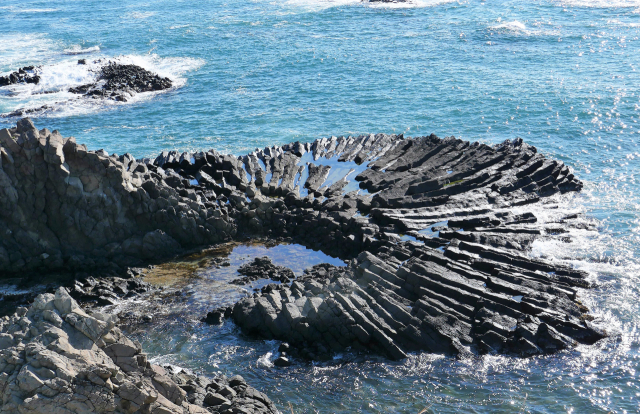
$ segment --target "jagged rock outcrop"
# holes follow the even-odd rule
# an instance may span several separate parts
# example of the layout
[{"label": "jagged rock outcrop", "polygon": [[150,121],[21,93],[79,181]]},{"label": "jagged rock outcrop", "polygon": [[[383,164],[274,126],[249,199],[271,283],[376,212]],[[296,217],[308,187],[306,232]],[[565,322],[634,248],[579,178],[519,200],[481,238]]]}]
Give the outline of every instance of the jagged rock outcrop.
[{"label": "jagged rock outcrop", "polygon": [[[586,308],[577,301],[572,279],[582,282],[582,274],[569,268],[555,267],[558,276],[545,274],[548,264],[511,254],[496,259],[495,250],[477,245],[450,247],[450,253],[441,254],[427,247],[412,244],[388,249],[375,255],[365,251],[348,269],[331,267],[320,275],[313,271],[288,285],[269,285],[260,292],[238,302],[231,313],[233,320],[247,332],[266,338],[283,340],[296,347],[304,358],[329,358],[332,353],[348,349],[377,352],[394,359],[404,358],[408,352],[423,351],[450,354],[468,354],[496,352],[527,356],[558,351],[580,343],[591,344],[604,337],[604,333],[590,323]],[[525,261],[531,269],[518,268],[517,260]]]},{"label": "jagged rock outcrop", "polygon": [[107,277],[97,278],[89,276],[83,278],[74,280],[67,286],[70,296],[79,301],[85,306],[89,306],[93,305],[100,306],[104,306],[117,304],[122,299],[128,299],[153,290],[153,286],[138,277],[129,277],[125,278],[119,277]]},{"label": "jagged rock outcrop", "polygon": [[[97,312],[88,313],[81,309],[65,288],[59,288],[56,293],[39,295],[29,309],[20,307],[15,314],[0,320],[0,413],[23,414],[78,413],[210,413],[204,406],[213,407],[220,413],[246,412],[251,413],[276,413],[274,406],[266,396],[241,381],[241,390],[225,379],[211,380],[179,372],[168,372],[161,367],[149,363],[139,344],[131,341],[116,327],[114,317]],[[202,400],[189,397],[193,387],[188,385],[195,380],[207,390],[214,390],[214,397]],[[217,400],[215,396],[223,394],[223,399]]]},{"label": "jagged rock outcrop", "polygon": [[582,184],[563,163],[545,157],[519,139],[492,146],[432,136],[416,138],[382,134],[356,137],[336,137],[269,148],[238,157],[211,151],[195,153],[162,152],[154,161],[90,151],[55,132],[37,131],[29,120],[22,120],[15,129],[0,131],[2,162],[0,174],[0,231],[10,236],[0,241],[0,271],[116,263],[121,265],[174,253],[183,248],[226,240],[239,235],[291,240],[353,262],[348,271],[325,268],[312,270],[313,278],[269,289],[239,302],[233,310],[216,310],[209,319],[216,323],[230,314],[245,331],[287,341],[299,348],[321,345],[309,355],[351,348],[374,350],[398,359],[415,349],[448,353],[481,352],[505,352],[526,355],[551,352],[579,343],[592,343],[605,334],[589,322],[590,317],[577,298],[577,288],[589,286],[586,273],[526,256],[535,238],[554,238],[572,219],[551,228],[542,227],[527,206],[554,195],[582,189]]},{"label": "jagged rock outcrop", "polygon": [[178,187],[180,177],[172,171],[166,173],[149,162],[137,161],[130,156],[110,157],[105,151],[88,151],[84,145],[77,144],[73,138],[63,138],[57,131],[37,130],[29,119],[24,119],[14,128],[0,130],[0,235],[0,272],[4,273],[40,269],[81,269],[140,263],[141,260],[174,254],[182,247],[210,244],[230,239],[236,232],[235,225],[229,217],[227,206],[222,203],[203,203],[198,199],[181,195],[181,190],[168,185],[167,180]]},{"label": "jagged rock outcrop", "polygon": [[38,74],[38,69],[33,66],[27,66],[20,69],[5,76],[0,76],[0,87],[16,84],[22,83],[33,84],[38,84],[40,81],[40,77]]},{"label": "jagged rock outcrop", "polygon": [[189,403],[208,407],[212,412],[225,413],[256,413],[275,414],[279,413],[274,405],[267,396],[248,385],[242,376],[236,375],[229,378],[223,375],[212,380],[202,376],[198,376],[170,366],[165,366],[165,371],[170,378],[178,384],[186,393],[186,399]]},{"label": "jagged rock outcrop", "polygon": [[[68,92],[78,95],[72,99],[100,99],[126,102],[139,93],[160,91],[170,89],[173,85],[172,80],[149,71],[134,64],[123,64],[116,60],[97,59],[93,61],[90,71],[96,75],[93,82],[78,86],[68,88]],[[27,66],[5,76],[0,76],[0,87],[9,87],[20,84],[39,84],[42,80],[46,85],[45,73],[41,67]],[[56,108],[61,102],[35,107],[20,108],[8,113],[0,114],[0,117],[6,118],[28,116],[50,112]],[[49,90],[39,90],[35,93],[45,94],[59,92],[58,88]],[[87,65],[86,59],[79,59],[78,65]]]},{"label": "jagged rock outcrop", "polygon": [[83,95],[94,98],[110,99],[125,102],[130,98],[137,93],[145,92],[158,91],[168,89],[172,86],[172,82],[169,78],[163,77],[148,71],[138,66],[130,64],[123,64],[115,62],[110,62],[100,68],[96,81],[92,83],[68,89],[70,92]]},{"label": "jagged rock outcrop", "polygon": [[282,266],[278,266],[274,265],[269,257],[265,256],[256,258],[251,262],[243,265],[237,270],[243,277],[234,280],[230,283],[239,285],[243,285],[261,279],[269,279],[283,283],[288,283],[296,277],[292,270]]}]

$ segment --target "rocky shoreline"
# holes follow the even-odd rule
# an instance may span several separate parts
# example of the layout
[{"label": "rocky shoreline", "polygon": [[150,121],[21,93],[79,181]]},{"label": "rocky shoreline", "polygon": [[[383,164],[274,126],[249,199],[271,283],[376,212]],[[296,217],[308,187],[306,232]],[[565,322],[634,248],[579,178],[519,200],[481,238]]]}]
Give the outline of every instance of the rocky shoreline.
[{"label": "rocky shoreline", "polygon": [[163,367],[149,363],[139,344],[128,339],[116,326],[117,318],[103,313],[83,310],[62,286],[53,294],[39,294],[29,308],[19,307],[12,316],[5,316],[0,322],[0,391],[2,402],[0,413],[166,413],[257,413],[274,414],[278,412],[268,397],[248,385],[241,376],[208,378],[171,367]]},{"label": "rocky shoreline", "polygon": [[0,87],[7,86],[15,84],[23,83],[32,84],[38,84],[40,81],[40,77],[38,74],[38,68],[31,66],[26,66],[15,71],[5,76],[0,76]]},{"label": "rocky shoreline", "polygon": [[[293,281],[292,272],[260,258],[243,269],[239,285],[262,277],[278,280],[230,307],[217,309],[215,303],[205,321],[218,324],[230,317],[246,334],[283,341],[281,366],[287,365],[290,354],[307,359],[328,359],[333,353],[348,350],[377,353],[399,360],[411,352],[424,351],[456,355],[495,353],[523,356],[552,353],[581,344],[592,344],[606,335],[578,299],[580,289],[589,288],[586,272],[527,256],[534,239],[567,237],[562,234],[575,217],[568,217],[553,227],[539,225],[531,206],[543,208],[558,194],[579,191],[583,186],[563,163],[547,158],[519,139],[492,146],[433,136],[414,138],[383,134],[354,137],[336,137],[269,148],[238,157],[212,151],[193,153],[163,152],[154,160],[90,150],[56,131],[38,130],[29,119],[22,119],[15,128],[0,130],[0,233],[0,269],[7,277],[28,272],[66,272],[71,275],[94,269],[123,275],[127,267],[144,266],[151,261],[169,258],[184,251],[245,237],[292,241],[348,261],[348,267],[315,266]],[[123,278],[104,287],[96,280],[75,281],[70,293],[76,298],[106,304],[116,296],[145,288]]]}]

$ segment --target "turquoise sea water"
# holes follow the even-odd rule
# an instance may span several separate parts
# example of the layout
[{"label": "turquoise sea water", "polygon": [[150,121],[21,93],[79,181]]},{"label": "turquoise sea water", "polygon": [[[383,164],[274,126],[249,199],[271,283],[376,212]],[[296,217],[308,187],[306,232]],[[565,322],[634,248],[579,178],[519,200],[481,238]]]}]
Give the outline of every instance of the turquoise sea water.
[{"label": "turquoise sea water", "polygon": [[[640,135],[640,0],[437,1],[417,0],[412,3],[374,5],[351,0],[118,1],[0,1],[0,74],[28,65],[42,65],[42,84],[0,90],[0,113],[46,105],[54,109],[35,117],[36,125],[74,136],[91,149],[104,148],[110,153],[152,156],[165,149],[190,150],[210,149],[240,154],[259,147],[327,136],[378,132],[449,136],[494,143],[518,136],[571,166],[586,185],[582,194],[557,201],[559,207],[544,217],[551,221],[569,211],[579,211],[599,231],[573,230],[573,243],[536,242],[532,253],[588,270],[599,287],[582,293],[582,298],[615,335],[601,343],[549,357],[524,360],[489,356],[465,362],[423,353],[397,365],[378,360],[340,360],[329,367],[298,366],[282,372],[258,364],[260,351],[232,352],[222,370],[245,371],[256,386],[266,391],[285,412],[292,403],[295,412],[418,412],[429,405],[430,412],[639,412],[640,324]],[[108,58],[132,62],[172,78],[176,87],[166,93],[139,95],[133,102],[113,104],[80,102],[64,91],[70,85],[84,84],[93,75],[75,61]],[[209,364],[201,348],[182,363],[193,366]],[[0,128],[14,124],[16,119],[0,118]],[[179,351],[158,346],[158,354]]]}]

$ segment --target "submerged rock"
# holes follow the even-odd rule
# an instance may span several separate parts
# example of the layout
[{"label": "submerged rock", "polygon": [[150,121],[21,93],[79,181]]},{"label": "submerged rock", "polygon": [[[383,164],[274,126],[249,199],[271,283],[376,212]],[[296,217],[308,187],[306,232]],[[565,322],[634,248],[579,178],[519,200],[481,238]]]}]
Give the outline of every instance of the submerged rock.
[{"label": "submerged rock", "polygon": [[[0,240],[0,271],[19,272],[26,270],[143,264],[146,260],[178,254],[182,249],[213,244],[243,235],[290,240],[350,261],[348,269],[317,265],[290,286],[271,284],[235,305],[232,318],[247,332],[285,341],[306,352],[309,358],[350,348],[378,352],[398,359],[417,349],[454,354],[494,352],[524,355],[553,352],[580,343],[592,343],[604,336],[577,298],[578,288],[589,288],[586,273],[527,256],[531,243],[539,237],[568,239],[561,229],[571,225],[571,217],[545,230],[527,206],[558,194],[580,190],[583,184],[559,161],[549,159],[519,139],[492,146],[435,136],[413,138],[382,134],[353,137],[335,137],[268,148],[239,157],[211,151],[194,153],[163,152],[154,161],[91,151],[55,131],[39,130],[26,118],[10,130],[0,130],[0,231],[8,236]],[[247,278],[291,275],[265,262],[246,267]],[[208,319],[219,324],[228,310],[218,310]]]},{"label": "submerged rock", "polygon": [[[2,401],[0,413],[137,413],[210,413],[203,406],[203,401],[193,397],[185,386],[192,382],[204,384],[203,389],[213,387],[217,390],[227,386],[225,379],[211,380],[174,370],[168,371],[159,366],[149,363],[139,344],[128,339],[115,325],[115,317],[97,312],[87,313],[81,309],[65,288],[59,288],[56,293],[39,295],[30,308],[19,308],[15,314],[0,321],[0,390]],[[242,381],[236,381],[232,392],[226,393],[226,405],[217,407],[219,412],[230,413],[234,412],[277,413],[276,409],[268,398]]]}]

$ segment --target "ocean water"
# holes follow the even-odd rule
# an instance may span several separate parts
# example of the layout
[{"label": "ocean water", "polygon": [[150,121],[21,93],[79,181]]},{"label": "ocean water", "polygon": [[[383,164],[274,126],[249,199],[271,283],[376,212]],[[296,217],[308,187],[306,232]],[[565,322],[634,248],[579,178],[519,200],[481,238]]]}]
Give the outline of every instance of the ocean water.
[{"label": "ocean water", "polygon": [[[602,0],[460,1],[417,0],[402,4],[371,4],[354,0],[124,1],[120,2],[3,0],[0,4],[0,75],[26,65],[41,65],[42,84],[0,89],[0,113],[46,105],[52,109],[35,117],[36,125],[74,136],[91,149],[103,148],[111,153],[153,156],[162,150],[198,150],[211,148],[240,155],[257,147],[329,136],[378,132],[448,136],[493,143],[518,136],[571,166],[585,183],[584,192],[554,201],[559,208],[541,213],[550,222],[573,210],[598,230],[571,230],[572,243],[536,242],[531,254],[571,264],[589,271],[597,287],[580,295],[599,319],[609,325],[612,336],[591,347],[581,347],[552,356],[521,360],[493,355],[465,361],[429,354],[413,355],[402,363],[344,355],[331,364],[313,365],[298,364],[288,369],[274,369],[261,362],[274,344],[257,341],[234,346],[238,334],[229,326],[226,339],[215,333],[226,364],[216,363],[198,338],[213,334],[209,327],[188,323],[179,345],[147,343],[157,359],[174,357],[187,367],[242,373],[275,400],[283,412],[307,413],[324,412],[401,413],[437,412],[628,413],[640,411],[640,339],[638,331],[640,320],[640,141],[638,120],[640,116],[640,0]],[[163,93],[141,94],[128,103],[89,102],[76,99],[65,90],[93,78],[89,68],[75,64],[79,58],[91,61],[102,58],[132,62],[173,79],[175,87]],[[12,125],[17,119],[0,117],[0,128]]]}]

